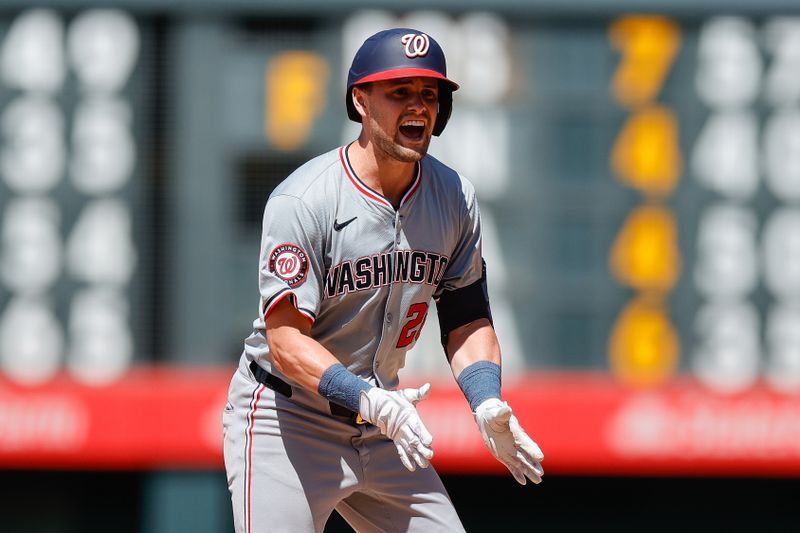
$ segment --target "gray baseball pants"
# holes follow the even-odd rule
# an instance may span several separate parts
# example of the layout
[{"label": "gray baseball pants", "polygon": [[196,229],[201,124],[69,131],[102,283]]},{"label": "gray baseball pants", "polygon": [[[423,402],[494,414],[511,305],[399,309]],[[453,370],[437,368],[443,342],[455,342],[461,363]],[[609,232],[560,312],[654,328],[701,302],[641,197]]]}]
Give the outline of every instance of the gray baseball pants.
[{"label": "gray baseball pants", "polygon": [[225,467],[232,500],[235,529],[237,533],[275,533],[322,532],[331,513],[335,508],[355,530],[361,532],[442,532],[465,531],[438,475],[431,467],[410,472],[402,466],[393,442],[371,425],[357,425],[346,417],[331,415],[327,400],[296,387],[289,398],[257,382],[249,369],[242,364],[232,379],[227,405],[223,414]]}]

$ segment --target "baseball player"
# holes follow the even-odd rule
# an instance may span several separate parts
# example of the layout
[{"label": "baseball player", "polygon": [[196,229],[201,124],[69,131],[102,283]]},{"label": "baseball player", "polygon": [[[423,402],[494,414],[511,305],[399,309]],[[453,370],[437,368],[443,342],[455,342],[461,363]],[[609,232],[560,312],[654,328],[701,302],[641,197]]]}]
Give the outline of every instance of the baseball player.
[{"label": "baseball player", "polygon": [[379,32],[366,40],[357,52],[348,75],[346,105],[349,118],[363,124],[359,139],[305,163],[274,190],[265,207],[259,263],[260,310],[231,384],[224,416],[224,456],[237,533],[322,531],[334,508],[358,531],[463,531],[462,525],[436,472],[427,467],[434,452],[432,438],[414,406],[427,397],[430,387],[398,389],[398,375],[407,351],[419,336],[432,301],[436,302],[445,350],[453,372],[470,405],[486,446],[520,484],[541,482],[543,455],[501,398],[500,352],[491,320],[481,248],[480,215],[472,184],[426,153],[432,135],[440,135],[448,121],[457,84],[447,78],[444,52],[433,38],[415,29],[397,28]]}]

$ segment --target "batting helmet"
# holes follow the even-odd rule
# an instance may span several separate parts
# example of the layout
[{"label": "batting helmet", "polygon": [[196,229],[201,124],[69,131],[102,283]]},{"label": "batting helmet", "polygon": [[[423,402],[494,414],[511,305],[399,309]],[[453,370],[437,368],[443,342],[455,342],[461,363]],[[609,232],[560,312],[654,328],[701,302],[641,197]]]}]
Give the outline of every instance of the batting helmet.
[{"label": "batting helmet", "polygon": [[439,108],[432,134],[438,136],[446,126],[452,110],[452,92],[459,88],[458,84],[448,79],[446,73],[446,60],[440,45],[432,38],[420,31],[407,28],[394,28],[376,33],[367,39],[357,51],[348,74],[346,101],[348,117],[355,122],[361,122],[361,118],[352,101],[352,87],[363,83],[407,77],[431,77],[439,80]]}]

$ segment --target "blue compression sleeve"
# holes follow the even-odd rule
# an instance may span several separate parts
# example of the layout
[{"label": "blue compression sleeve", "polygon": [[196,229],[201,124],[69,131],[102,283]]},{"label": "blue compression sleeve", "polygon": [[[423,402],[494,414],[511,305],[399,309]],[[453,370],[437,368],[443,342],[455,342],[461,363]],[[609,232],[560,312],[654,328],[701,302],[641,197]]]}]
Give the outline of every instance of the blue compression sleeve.
[{"label": "blue compression sleeve", "polygon": [[501,398],[501,368],[498,364],[488,361],[479,361],[468,366],[462,371],[457,380],[460,387],[470,405],[473,412],[484,400],[491,398]]},{"label": "blue compression sleeve", "polygon": [[372,388],[372,385],[356,376],[345,368],[341,363],[337,363],[326,369],[321,378],[318,388],[318,393],[330,401],[347,408],[357,413],[359,412],[360,404],[360,394],[362,390],[367,391]]}]

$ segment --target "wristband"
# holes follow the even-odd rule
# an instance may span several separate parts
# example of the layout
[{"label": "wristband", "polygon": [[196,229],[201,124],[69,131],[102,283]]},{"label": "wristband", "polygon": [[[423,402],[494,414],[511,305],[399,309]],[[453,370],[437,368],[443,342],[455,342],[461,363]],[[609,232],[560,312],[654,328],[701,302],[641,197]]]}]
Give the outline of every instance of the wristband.
[{"label": "wristband", "polygon": [[484,360],[471,364],[462,371],[457,379],[457,381],[473,412],[485,400],[491,398],[501,399],[501,368],[498,364]]},{"label": "wristband", "polygon": [[347,408],[358,414],[360,407],[360,395],[361,391],[367,391],[372,388],[372,385],[355,375],[344,367],[340,362],[327,368],[322,375],[318,388],[319,394],[332,402]]}]

